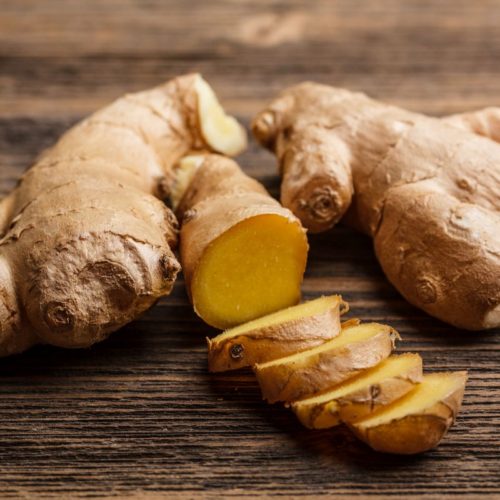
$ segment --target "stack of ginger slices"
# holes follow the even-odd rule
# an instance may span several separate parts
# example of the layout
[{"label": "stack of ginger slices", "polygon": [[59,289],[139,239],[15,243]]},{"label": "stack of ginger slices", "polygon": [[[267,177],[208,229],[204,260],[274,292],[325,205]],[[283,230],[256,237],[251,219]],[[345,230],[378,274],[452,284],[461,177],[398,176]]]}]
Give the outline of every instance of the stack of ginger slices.
[{"label": "stack of ginger slices", "polygon": [[362,323],[358,320],[351,320],[341,323],[340,316],[349,309],[338,294],[306,302],[277,312],[228,330],[212,339],[207,339],[210,372],[219,372],[252,366],[265,399],[270,403],[283,402],[293,410],[304,426],[314,429],[324,429],[344,423],[363,441],[377,451],[401,454],[416,454],[436,447],[454,421],[461,404],[467,377],[466,371],[422,374],[422,358],[415,353],[391,354],[400,336],[392,327],[377,323]]}]

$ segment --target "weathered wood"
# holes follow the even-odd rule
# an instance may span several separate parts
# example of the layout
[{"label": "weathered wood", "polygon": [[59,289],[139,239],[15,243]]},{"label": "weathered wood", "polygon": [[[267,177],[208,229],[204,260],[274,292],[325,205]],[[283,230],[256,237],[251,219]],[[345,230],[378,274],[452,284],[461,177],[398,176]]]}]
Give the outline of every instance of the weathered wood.
[{"label": "weathered wood", "polygon": [[[471,374],[461,415],[440,448],[421,457],[391,457],[373,453],[344,430],[314,432],[303,429],[288,410],[262,402],[256,383],[250,373],[208,375],[204,336],[213,333],[192,314],[180,279],[173,293],[140,319],[92,349],[75,352],[40,346],[21,356],[0,360],[0,496],[49,497],[141,496],[154,498],[327,495],[436,498],[499,496],[500,332],[470,333],[459,331],[429,317],[407,304],[385,279],[373,255],[370,240],[340,226],[332,232],[311,238],[310,262],[304,287],[305,298],[338,291],[351,303],[352,316],[391,323],[405,337],[400,349],[421,352],[428,370],[469,369]],[[0,4],[0,193],[6,193],[37,154],[78,118],[122,93],[152,86],[179,73],[201,69],[232,111],[247,123],[255,112],[282,87],[308,78],[366,91],[378,97],[425,112],[441,114],[500,103],[500,1],[316,1],[190,1],[74,0],[70,1],[2,0]],[[252,143],[240,162],[277,194],[278,185],[272,157]]]}]

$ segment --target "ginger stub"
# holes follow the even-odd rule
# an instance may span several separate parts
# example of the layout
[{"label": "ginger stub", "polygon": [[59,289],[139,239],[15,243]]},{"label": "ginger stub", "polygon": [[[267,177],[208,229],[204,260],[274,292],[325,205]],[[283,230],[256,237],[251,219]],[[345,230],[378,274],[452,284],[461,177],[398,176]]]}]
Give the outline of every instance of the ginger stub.
[{"label": "ginger stub", "polygon": [[316,346],[338,335],[341,329],[340,315],[347,311],[347,306],[337,294],[317,299],[287,308],[236,327],[225,332],[212,339],[207,339],[208,344],[209,368],[212,372],[231,370],[269,361]]},{"label": "ginger stub", "polygon": [[209,155],[197,159],[192,157],[179,165],[185,176],[190,176],[185,171],[192,169],[197,170],[184,193],[180,198],[176,212],[181,219],[180,251],[187,289],[195,311],[207,324],[223,329],[232,327],[297,303],[300,299],[300,289],[307,260],[308,244],[305,232],[297,218],[270,196],[261,184],[245,175],[233,161],[217,155]]}]

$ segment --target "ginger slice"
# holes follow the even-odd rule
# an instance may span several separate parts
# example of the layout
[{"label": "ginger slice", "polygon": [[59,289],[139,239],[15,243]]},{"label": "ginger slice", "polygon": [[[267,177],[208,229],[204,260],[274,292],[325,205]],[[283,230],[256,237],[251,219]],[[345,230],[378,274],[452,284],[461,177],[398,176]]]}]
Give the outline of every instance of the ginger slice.
[{"label": "ginger slice", "polygon": [[321,395],[295,402],[290,406],[304,426],[309,428],[320,429],[332,427],[346,421],[352,421],[372,413],[384,405],[388,405],[414,388],[415,384],[421,380],[422,374],[422,358],[417,354],[407,353],[405,354],[391,356],[373,368],[366,371],[357,377]]},{"label": "ginger slice", "polygon": [[374,449],[379,451],[400,454],[413,454],[426,451],[437,446],[453,423],[460,407],[468,374],[462,370],[461,372],[435,373],[424,376],[422,382],[415,387],[412,391],[390,405],[361,420],[349,424],[356,435]]},{"label": "ginger slice", "polygon": [[292,355],[265,363],[255,365],[254,370],[261,388],[264,399],[271,403],[279,401],[290,402],[320,393],[357,375],[363,370],[374,366],[389,356],[394,346],[394,342],[398,335],[396,331],[389,326],[376,323],[368,323],[349,327],[342,330],[339,336],[317,347]]},{"label": "ginger slice", "polygon": [[341,329],[340,320],[340,315],[347,311],[347,306],[338,295],[326,296],[284,309],[228,330],[212,339],[207,338],[209,369],[213,372],[231,370],[269,361],[316,346],[338,335]]}]

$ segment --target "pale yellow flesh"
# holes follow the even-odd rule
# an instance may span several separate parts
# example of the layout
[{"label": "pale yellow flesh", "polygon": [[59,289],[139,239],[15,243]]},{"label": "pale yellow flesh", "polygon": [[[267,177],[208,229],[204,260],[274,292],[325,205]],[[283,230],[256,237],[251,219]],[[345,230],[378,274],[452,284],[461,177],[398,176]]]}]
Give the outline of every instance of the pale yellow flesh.
[{"label": "pale yellow flesh", "polygon": [[257,330],[267,327],[317,315],[327,311],[339,304],[341,298],[337,295],[324,297],[326,296],[294,306],[276,312],[259,318],[226,331],[213,339],[214,342],[224,341],[230,338],[235,337],[250,331]]},{"label": "pale yellow flesh", "polygon": [[358,428],[369,428],[374,427],[415,414],[421,414],[427,409],[432,407],[454,391],[465,382],[463,377],[453,373],[437,373],[424,376],[423,380],[409,393],[390,405],[376,412],[372,415],[355,423]]},{"label": "pale yellow flesh", "polygon": [[420,356],[413,354],[404,354],[396,356],[394,355],[388,358],[375,367],[366,371],[361,375],[337,387],[333,390],[317,396],[299,401],[293,406],[309,406],[327,403],[330,400],[335,407],[335,400],[353,393],[366,387],[380,382],[386,379],[403,374],[408,372],[421,363]]},{"label": "pale yellow flesh", "polygon": [[193,304],[197,312],[208,324],[220,328],[229,328],[290,306],[300,301],[300,287],[306,263],[308,245],[306,237],[300,225],[282,216],[265,214],[249,218],[236,225],[212,242],[201,258],[193,279],[192,288]]},{"label": "pale yellow flesh", "polygon": [[176,166],[175,171],[175,182],[171,188],[170,199],[173,209],[176,210],[184,194],[195,175],[197,170],[201,165],[205,157],[204,155],[189,155],[182,158]]},{"label": "pale yellow flesh", "polygon": [[368,323],[346,328],[341,331],[340,335],[331,340],[324,343],[317,347],[304,351],[282,358],[257,365],[260,370],[272,366],[280,364],[289,364],[311,356],[314,356],[323,352],[343,347],[349,344],[360,342],[365,340],[378,334],[382,331],[386,330],[386,326],[375,323]]},{"label": "pale yellow flesh", "polygon": [[234,156],[241,152],[247,145],[246,133],[242,126],[238,123],[236,119],[226,114],[219,102],[214,92],[207,82],[199,76],[196,81],[196,88],[198,99],[198,112],[201,131],[205,140],[212,149],[228,156]]}]

